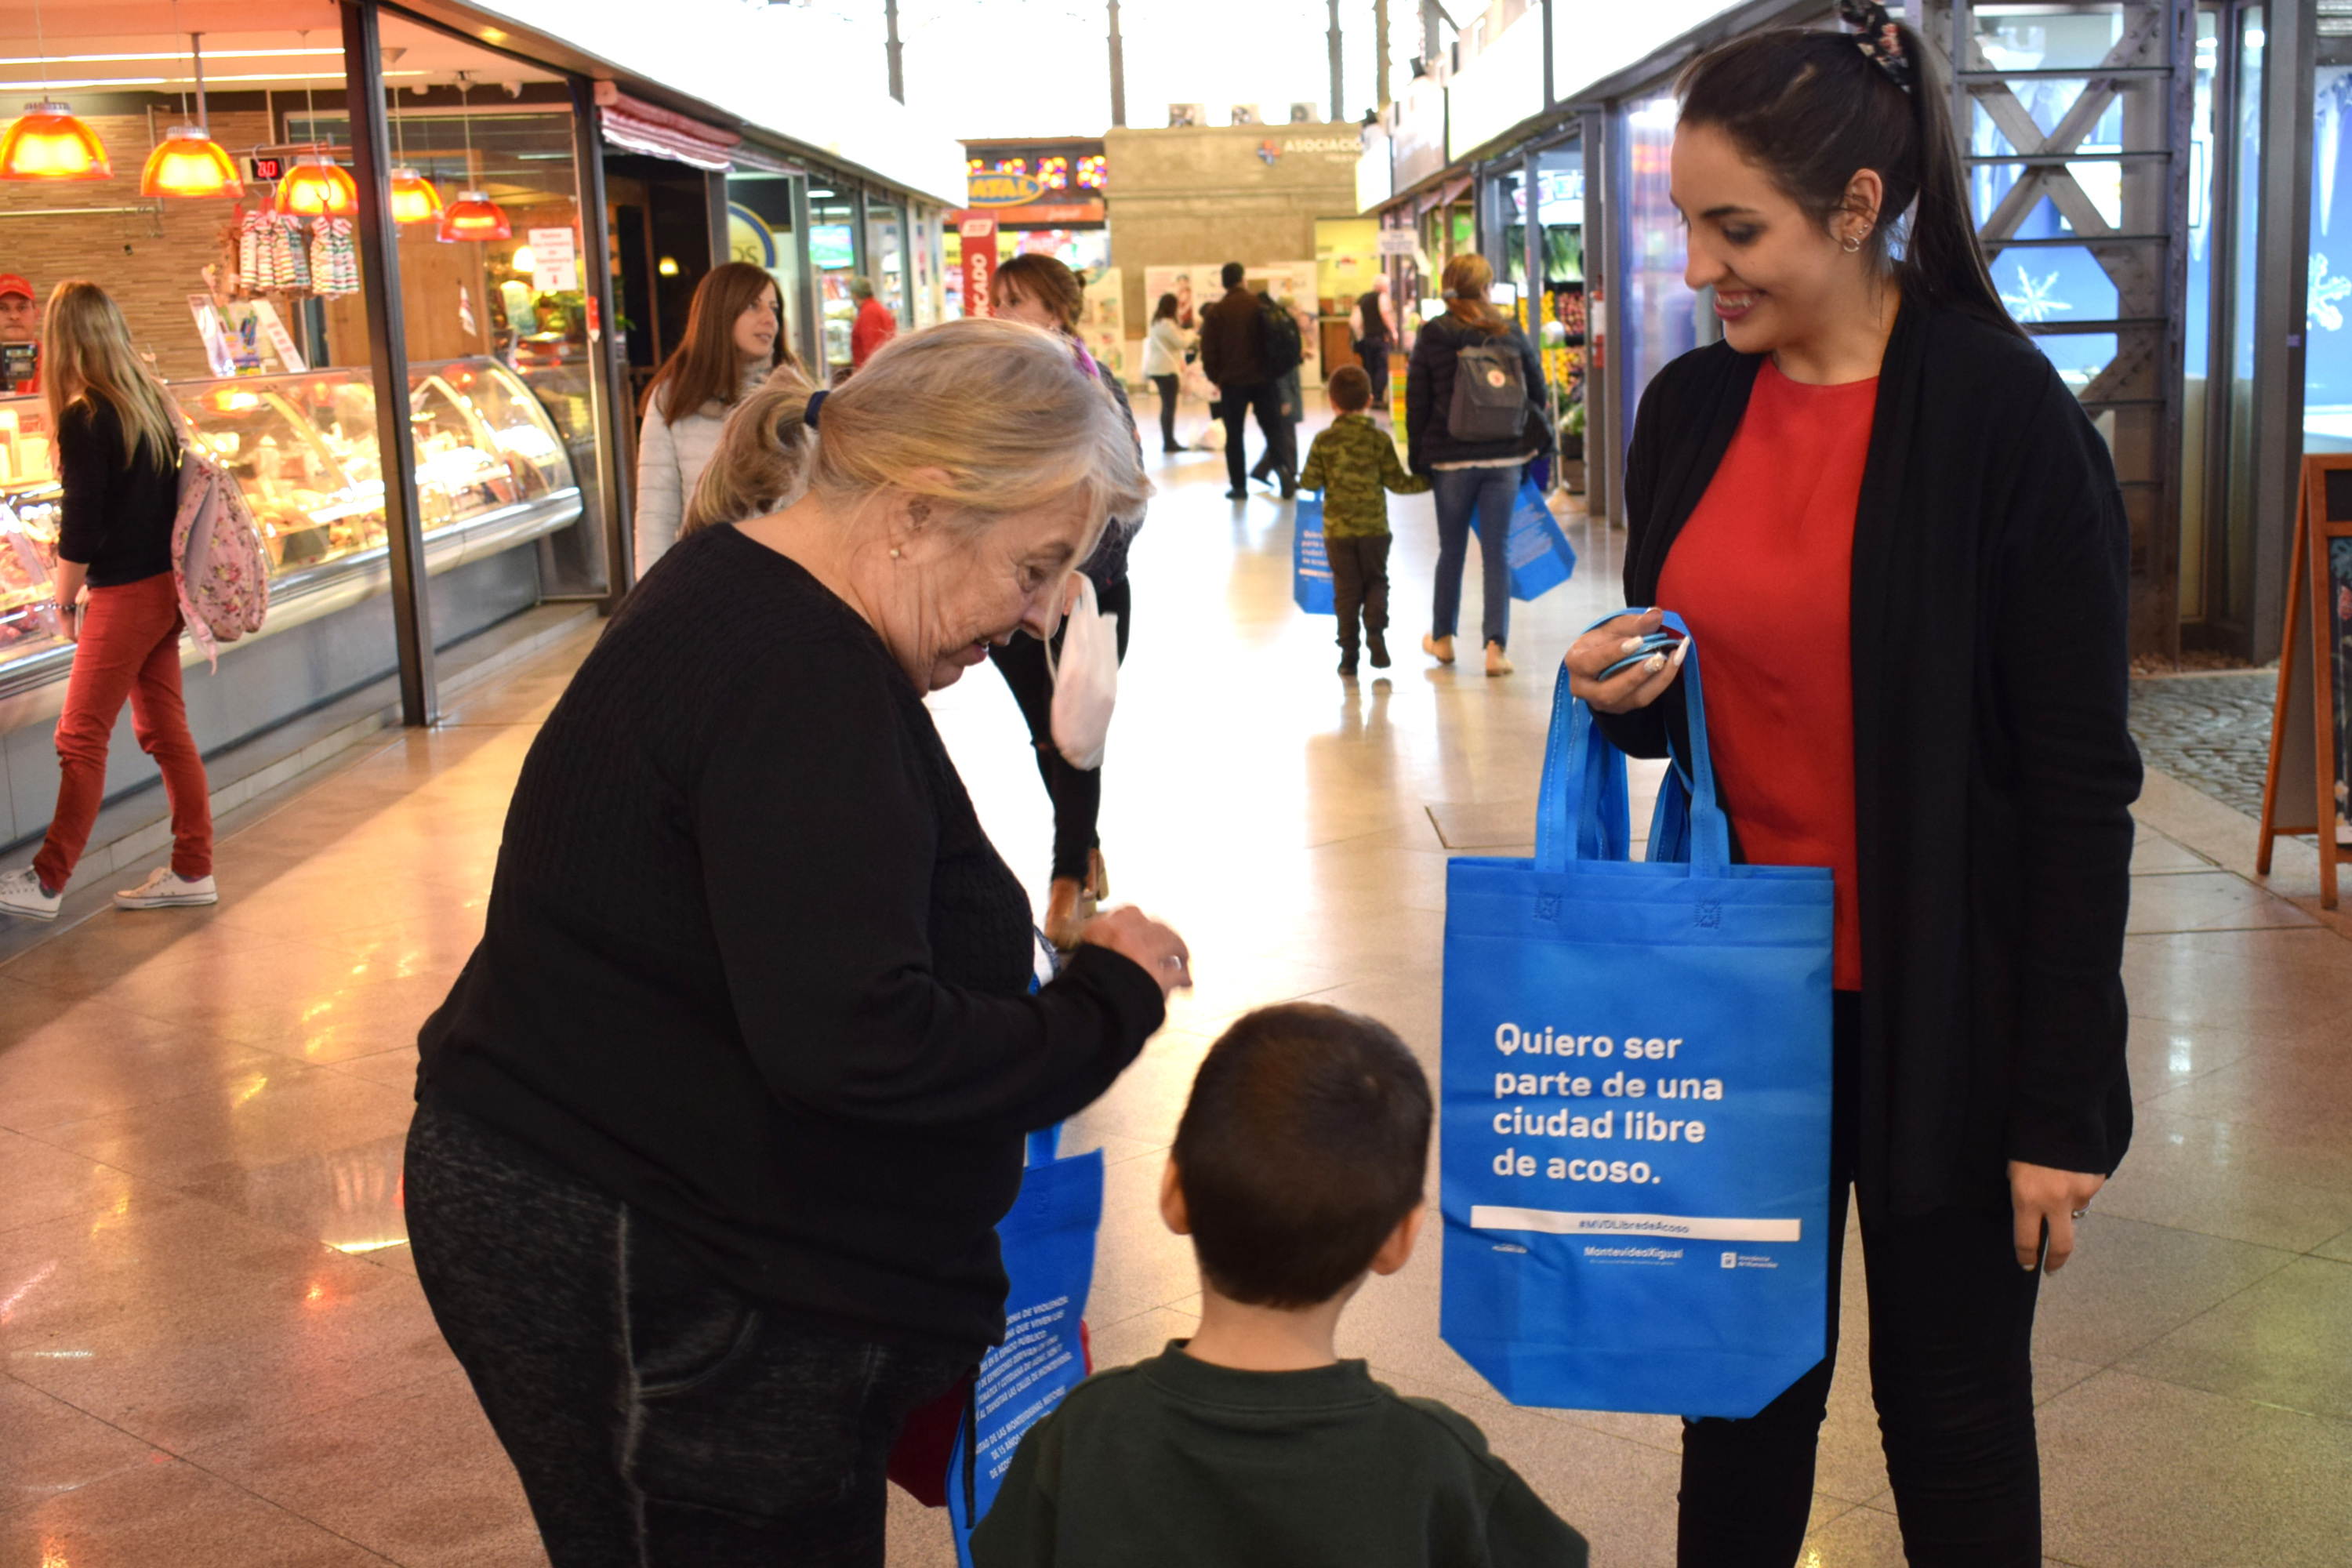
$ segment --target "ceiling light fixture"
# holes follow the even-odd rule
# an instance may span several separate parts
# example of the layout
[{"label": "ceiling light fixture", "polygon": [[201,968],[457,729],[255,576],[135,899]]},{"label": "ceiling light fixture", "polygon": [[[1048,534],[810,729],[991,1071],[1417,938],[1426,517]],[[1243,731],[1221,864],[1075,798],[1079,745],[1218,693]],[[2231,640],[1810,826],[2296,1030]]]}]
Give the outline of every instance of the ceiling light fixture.
[{"label": "ceiling light fixture", "polygon": [[391,213],[396,224],[410,224],[437,219],[442,214],[446,205],[436,187],[415,168],[409,165],[404,148],[404,128],[391,90],[387,86],[388,110],[398,140],[398,164],[389,172]]},{"label": "ceiling light fixture", "polygon": [[[27,104],[25,113],[10,124],[0,139],[0,179],[104,179],[111,176],[110,163],[100,140],[72,113],[68,105],[45,98]],[[46,43],[39,2],[36,0],[37,44],[47,76]]]},{"label": "ceiling light fixture", "polygon": [[[142,196],[173,196],[204,198],[231,198],[242,196],[244,187],[232,159],[210,135],[205,98],[200,32],[189,34],[190,56],[195,86],[196,122],[173,125],[148,157],[141,177],[140,192]],[[176,25],[176,0],[173,7]]]},{"label": "ceiling light fixture", "polygon": [[[481,189],[466,189],[442,213],[438,237],[445,242],[503,240],[512,237],[512,225],[507,214]],[[469,73],[459,71],[456,79],[461,96],[461,120],[465,132],[466,174],[469,180],[475,177],[470,139]]]},{"label": "ceiling light fixture", "polygon": [[[358,192],[353,178],[329,155],[330,146],[319,139],[314,97],[306,82],[306,123],[312,138],[306,152],[298,156],[277,189],[276,206],[280,214],[302,218],[349,217],[357,212]],[[308,30],[297,34],[307,47]]]}]

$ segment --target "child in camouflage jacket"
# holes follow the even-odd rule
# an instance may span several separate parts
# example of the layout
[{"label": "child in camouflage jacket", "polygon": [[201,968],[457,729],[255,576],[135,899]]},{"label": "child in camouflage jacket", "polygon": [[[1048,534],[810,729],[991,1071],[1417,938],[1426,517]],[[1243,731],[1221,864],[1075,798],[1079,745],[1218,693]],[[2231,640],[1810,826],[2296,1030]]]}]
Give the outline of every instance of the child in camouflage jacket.
[{"label": "child in camouflage jacket", "polygon": [[1388,624],[1386,564],[1391,543],[1384,491],[1410,494],[1427,492],[1433,481],[1409,473],[1399,459],[1392,439],[1364,413],[1371,395],[1369,377],[1360,367],[1349,365],[1334,372],[1326,390],[1338,418],[1315,438],[1298,481],[1301,488],[1322,490],[1325,542],[1333,578],[1341,677],[1354,677],[1358,671],[1360,619],[1374,668],[1386,668],[1391,663],[1383,635]]}]

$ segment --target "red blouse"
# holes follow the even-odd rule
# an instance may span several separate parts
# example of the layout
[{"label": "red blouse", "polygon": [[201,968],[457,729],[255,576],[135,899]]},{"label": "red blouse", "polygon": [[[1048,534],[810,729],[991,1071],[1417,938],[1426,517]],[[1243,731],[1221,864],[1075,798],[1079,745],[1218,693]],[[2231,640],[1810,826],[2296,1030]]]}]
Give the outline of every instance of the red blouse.
[{"label": "red blouse", "polygon": [[1741,848],[1752,863],[1831,867],[1836,879],[1834,986],[1858,990],[1862,981],[1856,899],[1855,774],[1851,658],[1851,562],[1858,502],[1874,418],[1877,379],[1831,385],[1795,384],[1768,360],[1758,374],[1745,415],[1707,489],[1669,551],[1658,590],[1660,605],[1681,613],[1701,646],[1712,756]]}]

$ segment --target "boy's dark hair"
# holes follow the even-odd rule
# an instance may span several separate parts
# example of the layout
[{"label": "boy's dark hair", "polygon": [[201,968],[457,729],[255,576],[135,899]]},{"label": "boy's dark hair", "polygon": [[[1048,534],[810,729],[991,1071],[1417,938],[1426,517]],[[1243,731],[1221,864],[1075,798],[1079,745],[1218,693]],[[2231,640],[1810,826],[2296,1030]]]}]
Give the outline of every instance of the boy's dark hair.
[{"label": "boy's dark hair", "polygon": [[1371,388],[1368,374],[1360,365],[1344,365],[1335,371],[1329,378],[1326,389],[1332,406],[1342,413],[1358,413],[1366,408],[1370,401]]},{"label": "boy's dark hair", "polygon": [[1223,265],[1221,271],[1221,281],[1223,287],[1229,289],[1240,286],[1244,277],[1244,267],[1237,261],[1230,261]]},{"label": "boy's dark hair", "polygon": [[1171,1150],[1200,1268],[1217,1291],[1240,1303],[1297,1309],[1328,1301],[1366,1272],[1386,1238],[1422,1199],[1433,1113],[1429,1084],[1419,1064],[1394,1033],[1374,1020],[1328,1006],[1297,1002],[1256,1010],[1237,1020],[1211,1048],[1197,1075]]}]

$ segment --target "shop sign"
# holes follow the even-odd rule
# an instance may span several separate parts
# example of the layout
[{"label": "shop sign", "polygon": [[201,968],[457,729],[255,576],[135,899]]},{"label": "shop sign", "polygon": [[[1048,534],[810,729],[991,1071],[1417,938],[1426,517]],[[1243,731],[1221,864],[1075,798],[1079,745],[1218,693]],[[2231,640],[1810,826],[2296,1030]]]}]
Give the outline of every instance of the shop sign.
[{"label": "shop sign", "polygon": [[1004,172],[992,172],[969,175],[967,182],[967,197],[969,205],[975,207],[999,208],[1019,206],[1036,202],[1046,194],[1047,188],[1044,181],[1034,175]]},{"label": "shop sign", "polygon": [[997,263],[996,225],[992,217],[966,216],[959,226],[963,281],[962,297],[966,316],[983,317],[990,315],[990,297]]},{"label": "shop sign", "polygon": [[529,228],[528,240],[532,255],[533,289],[537,293],[574,292],[580,288],[575,236],[569,226]]},{"label": "shop sign", "polygon": [[1418,252],[1417,235],[1412,227],[1392,227],[1380,230],[1378,248],[1381,258],[1411,258]]},{"label": "shop sign", "polygon": [[1545,110],[1541,11],[1530,9],[1505,29],[1461,69],[1448,87],[1447,142],[1449,159],[1459,159]]}]

